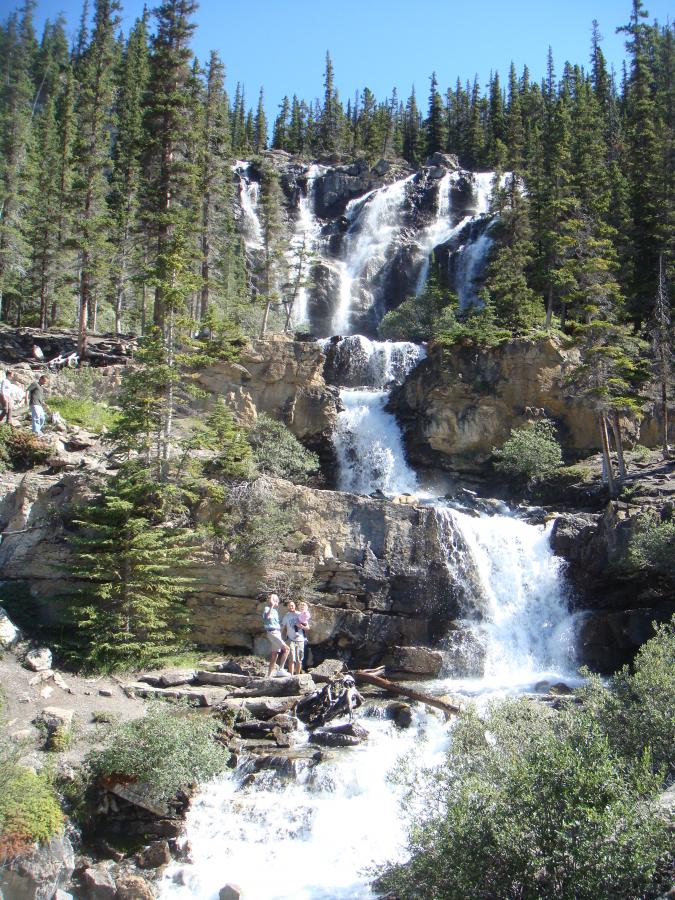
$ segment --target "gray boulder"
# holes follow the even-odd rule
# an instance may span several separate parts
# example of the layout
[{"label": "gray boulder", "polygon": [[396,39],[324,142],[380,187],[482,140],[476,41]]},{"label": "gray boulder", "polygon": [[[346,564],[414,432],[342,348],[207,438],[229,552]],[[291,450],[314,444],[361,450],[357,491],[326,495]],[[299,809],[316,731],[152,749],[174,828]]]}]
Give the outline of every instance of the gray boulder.
[{"label": "gray boulder", "polygon": [[67,836],[56,836],[48,843],[20,856],[0,870],[0,891],[6,900],[52,900],[56,892],[70,881],[75,865],[73,848]]},{"label": "gray boulder", "polygon": [[116,885],[107,865],[104,863],[99,863],[84,870],[82,880],[86,890],[86,894],[89,900],[115,900],[116,896]]},{"label": "gray boulder", "polygon": [[47,648],[41,648],[30,651],[26,654],[25,661],[26,666],[36,672],[49,670],[52,666],[52,652]]},{"label": "gray boulder", "polygon": [[5,611],[0,606],[0,648],[8,648],[14,645],[20,639],[20,633],[18,628],[14,625]]}]

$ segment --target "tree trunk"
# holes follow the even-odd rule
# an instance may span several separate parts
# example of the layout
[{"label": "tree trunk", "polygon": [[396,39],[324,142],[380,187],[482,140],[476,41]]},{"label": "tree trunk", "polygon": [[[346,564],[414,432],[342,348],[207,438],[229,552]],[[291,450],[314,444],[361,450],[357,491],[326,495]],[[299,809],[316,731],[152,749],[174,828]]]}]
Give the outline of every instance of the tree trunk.
[{"label": "tree trunk", "polygon": [[546,327],[547,329],[551,327],[551,325],[553,314],[553,306],[554,294],[553,287],[551,284],[548,289],[547,305],[546,310]]},{"label": "tree trunk", "polygon": [[439,698],[417,691],[376,675],[364,670],[356,670],[354,674],[355,679],[379,687],[383,688],[392,693],[408,697],[413,700],[421,702],[436,709],[440,709],[448,715],[459,715],[462,711],[461,707],[457,706]]},{"label": "tree trunk", "polygon": [[619,478],[621,482],[626,476],[626,469],[622,443],[622,436],[619,415],[617,410],[612,410],[611,424],[614,441],[617,453],[617,458],[619,473]]},{"label": "tree trunk", "polygon": [[669,417],[668,408],[667,387],[666,380],[662,378],[661,385],[661,398],[662,420],[662,447],[664,458],[668,458],[669,454],[668,432],[669,430]]},{"label": "tree trunk", "polygon": [[260,338],[263,339],[266,334],[269,315],[270,310],[272,302],[271,298],[266,301],[260,333]]},{"label": "tree trunk", "polygon": [[606,419],[604,415],[600,413],[599,418],[599,424],[602,444],[603,464],[605,469],[609,494],[612,499],[616,497],[616,486],[611,458],[610,454]]},{"label": "tree trunk", "polygon": [[85,356],[87,343],[87,316],[89,297],[88,272],[85,257],[82,264],[80,276],[80,298],[78,328],[78,354],[81,360]]}]

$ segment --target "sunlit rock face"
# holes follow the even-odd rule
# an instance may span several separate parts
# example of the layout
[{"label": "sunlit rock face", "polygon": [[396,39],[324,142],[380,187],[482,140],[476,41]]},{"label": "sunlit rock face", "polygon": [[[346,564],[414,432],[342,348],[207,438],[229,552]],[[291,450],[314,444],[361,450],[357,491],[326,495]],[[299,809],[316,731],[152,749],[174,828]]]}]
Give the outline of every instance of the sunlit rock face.
[{"label": "sunlit rock face", "polygon": [[[413,463],[431,465],[462,472],[474,472],[483,469],[494,448],[503,445],[513,428],[521,426],[535,418],[546,416],[556,422],[562,446],[574,453],[588,453],[598,449],[600,438],[596,415],[590,405],[571,390],[567,382],[568,375],[579,362],[578,350],[565,350],[553,337],[536,341],[514,340],[493,349],[479,351],[473,346],[458,346],[451,352],[443,352],[440,347],[430,348],[429,357],[416,368],[402,386],[394,389],[390,405],[404,428],[408,454]],[[629,437],[635,430],[635,423],[627,421],[623,424]]]}]

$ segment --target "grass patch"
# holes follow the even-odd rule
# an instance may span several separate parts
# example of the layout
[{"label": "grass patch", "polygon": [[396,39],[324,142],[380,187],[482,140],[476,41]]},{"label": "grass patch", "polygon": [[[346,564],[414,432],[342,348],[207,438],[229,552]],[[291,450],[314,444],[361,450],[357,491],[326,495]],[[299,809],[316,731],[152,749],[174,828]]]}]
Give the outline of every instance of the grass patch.
[{"label": "grass patch", "polygon": [[63,418],[67,424],[76,425],[94,433],[101,433],[110,429],[115,423],[119,415],[117,411],[106,404],[89,400],[60,396],[62,397],[51,397],[49,401],[50,410],[58,412]]}]

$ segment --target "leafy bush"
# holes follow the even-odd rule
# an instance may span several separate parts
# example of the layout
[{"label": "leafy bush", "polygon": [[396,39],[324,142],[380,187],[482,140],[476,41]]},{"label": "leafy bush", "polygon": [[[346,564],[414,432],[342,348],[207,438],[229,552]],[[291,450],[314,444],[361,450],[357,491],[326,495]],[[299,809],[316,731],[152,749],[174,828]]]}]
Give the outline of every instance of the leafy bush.
[{"label": "leafy bush", "polygon": [[319,469],[318,456],[304,447],[283,423],[265,414],[261,414],[249,432],[248,439],[253,451],[255,466],[260,473],[290,480],[300,484],[306,484]]},{"label": "leafy bush", "polygon": [[655,771],[670,780],[675,774],[675,706],[672,701],[675,696],[675,617],[670,623],[659,626],[654,637],[640,648],[631,667],[626,666],[614,675],[608,690],[597,676],[589,676],[589,684],[584,693],[587,704],[607,734],[613,747],[628,759],[637,758],[647,752]]},{"label": "leafy bush", "polygon": [[7,738],[0,738],[0,865],[6,860],[26,850],[36,842],[45,842],[62,830],[64,819],[57,797],[48,779],[17,763],[18,754],[16,746],[10,745]]},{"label": "leafy bush", "polygon": [[80,426],[94,433],[100,433],[108,430],[116,423],[117,412],[106,404],[91,400],[66,397],[50,397],[49,402],[49,408],[59,413],[68,424]]},{"label": "leafy bush", "polygon": [[171,709],[156,703],[149,706],[145,717],[113,726],[109,729],[103,749],[91,752],[84,762],[91,781],[120,777],[147,786],[155,799],[169,799],[179,790],[214,777],[227,767],[229,753],[215,738],[219,726],[214,720],[182,709]]},{"label": "leafy bush", "polygon": [[397,308],[386,313],[378,328],[378,333],[381,338],[388,340],[427,341],[434,335],[434,324],[445,308],[454,308],[458,302],[456,296],[442,289],[439,284],[438,272],[432,271],[424,291],[418,296],[405,299]]},{"label": "leafy bush", "polygon": [[0,471],[4,471],[8,468],[21,470],[45,463],[52,453],[52,448],[36,435],[27,430],[0,425]]},{"label": "leafy bush", "polygon": [[627,560],[629,567],[661,574],[671,579],[675,579],[675,521],[662,521],[656,512],[652,512],[643,516],[640,521],[637,532],[632,536],[627,553]]},{"label": "leafy bush", "polygon": [[643,897],[662,867],[669,843],[667,826],[650,804],[660,784],[644,758],[628,761],[617,755],[591,713],[574,709],[557,715],[522,699],[493,707],[484,721],[472,713],[458,722],[445,767],[415,778],[407,807],[414,815],[409,841],[410,862],[386,867],[380,874],[376,888],[391,892],[400,900],[429,897],[463,900],[468,897],[557,898],[561,900],[602,900]]},{"label": "leafy bush", "polygon": [[548,420],[540,420],[517,429],[513,429],[509,438],[500,449],[493,449],[494,465],[498,471],[522,480],[536,482],[561,468],[563,464],[561,448],[556,438],[554,424]]}]

